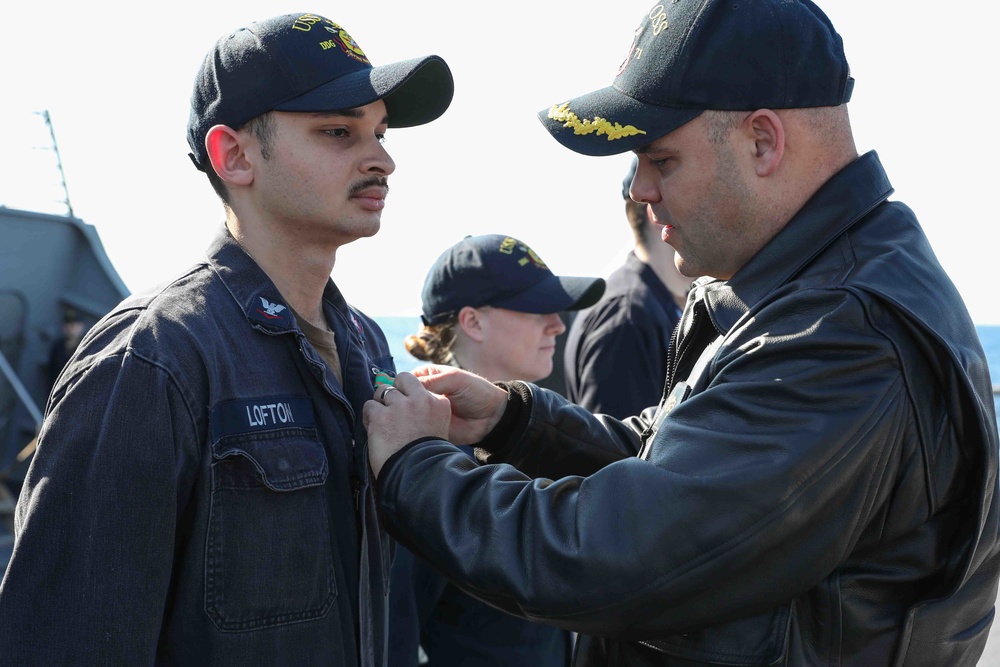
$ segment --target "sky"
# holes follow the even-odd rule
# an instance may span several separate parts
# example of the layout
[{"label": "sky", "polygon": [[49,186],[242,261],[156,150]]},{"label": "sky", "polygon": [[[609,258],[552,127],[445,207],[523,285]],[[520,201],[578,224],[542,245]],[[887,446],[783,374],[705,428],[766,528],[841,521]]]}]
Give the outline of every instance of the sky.
[{"label": "sky", "polygon": [[[623,261],[631,243],[619,189],[631,155],[586,158],[553,141],[536,118],[537,111],[610,83],[650,2],[562,2],[514,0],[498,3],[384,1],[354,3],[244,0],[240,2],[98,3],[58,0],[43,5],[14,0],[0,10],[0,205],[62,214],[67,210],[50,136],[39,112],[49,111],[74,214],[97,229],[112,262],[130,291],[142,291],[165,281],[198,260],[224,220],[222,208],[204,176],[190,165],[185,135],[192,81],[202,58],[217,38],[254,20],[285,13],[318,13],[343,25],[376,65],[433,53],[449,62],[456,84],[454,103],[439,120],[421,127],[389,131],[387,147],[396,164],[379,234],[341,248],[332,276],[349,301],[373,316],[418,315],[423,277],[437,255],[467,234],[503,233],[527,242],[558,275],[605,276]],[[962,12],[928,0],[819,0],[841,35],[856,84],[849,108],[859,152],[876,149],[896,190],[892,197],[914,208],[942,264],[953,278],[977,325],[1000,325],[1000,303],[991,279],[998,262],[998,210],[992,198],[1000,183],[1000,137],[993,117],[1000,70],[997,4],[984,2]]]}]

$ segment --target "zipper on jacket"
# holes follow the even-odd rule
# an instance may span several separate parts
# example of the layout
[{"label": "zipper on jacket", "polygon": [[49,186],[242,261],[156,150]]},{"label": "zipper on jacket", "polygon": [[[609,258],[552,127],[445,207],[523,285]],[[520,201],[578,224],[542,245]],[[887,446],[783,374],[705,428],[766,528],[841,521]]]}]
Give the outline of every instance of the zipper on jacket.
[{"label": "zipper on jacket", "polygon": [[[681,333],[683,317],[675,326],[671,335],[671,340],[668,350],[665,384],[658,409],[653,418],[640,435],[640,442],[644,443],[640,448],[640,453],[646,449],[646,443],[653,433],[659,421],[660,410],[673,388],[674,384],[674,378],[679,357],[678,348],[681,343]],[[692,312],[691,318],[692,330],[696,313]]]},{"label": "zipper on jacket", "polygon": [[[682,333],[680,324],[675,331],[678,338],[677,344],[671,346],[676,348],[676,353],[670,361],[670,370],[668,395],[675,387],[679,379],[687,380],[697,364],[697,360],[688,360],[693,345],[698,344],[696,354],[700,355],[709,347],[718,334],[707,311],[707,306],[704,301],[698,301],[693,305],[688,327],[686,333]],[[677,378],[682,369],[685,373],[685,378]]]},{"label": "zipper on jacket", "polygon": [[[663,392],[665,397],[672,390],[675,379],[676,368],[679,356],[678,349],[681,343],[681,322],[675,327],[672,336],[672,340],[668,352],[667,368],[668,370],[666,385]],[[693,328],[693,321],[697,314],[692,312],[692,330]]]},{"label": "zipper on jacket", "polygon": [[657,652],[662,654],[666,653],[663,649],[656,646],[649,642],[643,640],[639,640],[639,644],[648,648],[652,649]]},{"label": "zipper on jacket", "polygon": [[672,390],[677,381],[677,375],[681,362],[685,357],[692,344],[692,340],[699,337],[699,328],[701,324],[701,318],[698,311],[700,306],[704,308],[703,302],[693,305],[689,327],[686,335],[684,335],[682,339],[679,326],[675,331],[678,336],[678,342],[676,346],[676,353],[672,361],[670,374],[669,389]]}]

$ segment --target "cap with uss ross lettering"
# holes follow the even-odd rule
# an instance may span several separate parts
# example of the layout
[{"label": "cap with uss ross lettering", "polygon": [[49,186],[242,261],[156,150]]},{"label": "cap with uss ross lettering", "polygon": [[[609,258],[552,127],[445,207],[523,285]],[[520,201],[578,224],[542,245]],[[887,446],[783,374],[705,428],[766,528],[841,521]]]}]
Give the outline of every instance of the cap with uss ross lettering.
[{"label": "cap with uss ross lettering", "polygon": [[540,111],[539,118],[551,134],[566,147],[586,155],[611,155],[633,150],[664,136],[707,110],[735,110],[778,109],[837,106],[850,100],[853,84],[841,39],[824,13],[810,0],[662,0],[644,15],[612,85]]}]

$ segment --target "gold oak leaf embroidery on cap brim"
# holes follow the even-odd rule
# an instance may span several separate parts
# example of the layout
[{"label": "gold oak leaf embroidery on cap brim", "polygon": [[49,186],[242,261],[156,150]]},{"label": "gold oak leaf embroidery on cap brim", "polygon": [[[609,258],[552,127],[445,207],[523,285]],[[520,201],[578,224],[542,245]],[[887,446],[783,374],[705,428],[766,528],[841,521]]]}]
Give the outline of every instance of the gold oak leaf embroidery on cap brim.
[{"label": "gold oak leaf embroidery on cap brim", "polygon": [[613,123],[603,118],[595,116],[593,120],[581,119],[569,109],[569,102],[561,105],[553,105],[548,112],[548,117],[553,120],[564,122],[564,127],[573,129],[575,135],[584,135],[595,133],[607,136],[608,141],[647,133],[631,125],[623,126],[618,122]]}]

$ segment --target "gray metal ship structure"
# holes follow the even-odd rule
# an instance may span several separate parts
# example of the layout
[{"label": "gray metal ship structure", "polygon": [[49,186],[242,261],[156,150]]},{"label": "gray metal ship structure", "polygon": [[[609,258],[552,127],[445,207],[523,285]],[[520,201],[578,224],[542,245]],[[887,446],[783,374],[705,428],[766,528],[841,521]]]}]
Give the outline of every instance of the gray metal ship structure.
[{"label": "gray metal ship structure", "polygon": [[86,328],[94,324],[130,293],[108,258],[95,228],[72,215],[61,216],[0,207],[0,577],[5,570],[13,549],[13,517],[16,500],[35,446],[35,440],[53,378],[61,368],[52,368],[59,356],[53,354],[67,320],[76,319]]}]

